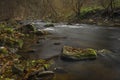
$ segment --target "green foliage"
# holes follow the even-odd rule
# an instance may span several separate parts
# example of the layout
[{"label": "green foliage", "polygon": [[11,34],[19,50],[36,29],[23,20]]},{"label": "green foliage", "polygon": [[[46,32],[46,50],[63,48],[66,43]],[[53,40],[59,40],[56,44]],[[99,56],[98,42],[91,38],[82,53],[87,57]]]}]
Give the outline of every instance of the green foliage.
[{"label": "green foliage", "polygon": [[7,26],[3,24],[0,24],[0,33],[6,33],[10,34],[14,33],[14,29],[11,27]]},{"label": "green foliage", "polygon": [[15,80],[13,79],[7,78],[3,78],[3,76],[0,76],[0,80]]},{"label": "green foliage", "polygon": [[[1,10],[0,13],[2,14],[1,19],[6,17],[7,18],[15,18],[16,20],[27,19],[41,19],[51,21],[51,20],[55,21],[57,17],[57,21],[61,20],[62,22],[65,19],[69,19],[65,17],[68,15],[69,17],[69,13],[73,13],[70,15],[75,15],[76,10],[81,7],[81,9],[84,8],[89,8],[89,7],[93,9],[95,9],[97,7],[103,7],[104,4],[105,8],[106,7],[108,6],[111,0],[88,0],[90,1],[84,0],[28,0],[30,1],[22,0],[14,0],[9,3],[5,0],[2,2],[4,3],[0,3]],[[112,3],[116,6],[114,7],[120,7],[120,0],[113,0],[111,1],[116,1]],[[12,20],[7,20],[11,23],[16,23]],[[77,3],[81,3],[81,5],[79,4]],[[8,12],[5,14],[3,13]],[[10,7],[11,9],[8,8]],[[103,3],[103,5],[101,4]],[[62,17],[61,15],[62,13]],[[4,6],[5,5],[7,6]],[[5,9],[2,9],[3,8]],[[82,10],[81,11],[82,13]],[[13,14],[15,15],[12,15]]]},{"label": "green foliage", "polygon": [[[0,71],[2,74],[0,76],[0,80],[14,80],[19,79],[17,80],[22,80],[25,78],[29,78],[28,77],[29,76],[33,73],[40,71],[44,71],[45,67],[47,70],[50,66],[49,61],[47,61],[42,59],[36,60],[27,60],[20,57],[23,57],[17,54],[8,54],[7,56],[4,54],[0,54],[0,64],[4,64],[0,66],[2,67],[6,67],[4,68],[4,74],[3,71],[3,69],[2,71],[0,67]],[[27,77],[25,77],[26,74]],[[5,64],[6,66],[3,65]],[[26,80],[28,79],[25,79]]]},{"label": "green foliage", "polygon": [[85,7],[87,8],[82,8],[80,15],[81,20],[82,19],[87,18],[89,18],[88,15],[94,15],[95,12],[96,14],[96,11],[103,9],[100,7],[94,7],[96,8],[89,7]]},{"label": "green foliage", "polygon": [[23,40],[20,39],[16,40],[15,44],[16,43],[15,45],[18,45],[19,48],[22,48],[24,43]]},{"label": "green foliage", "polygon": [[14,31],[14,29],[12,28],[6,28],[5,30],[8,34],[12,34]]},{"label": "green foliage", "polygon": [[50,64],[44,64],[44,68],[47,69],[50,67]]},{"label": "green foliage", "polygon": [[86,57],[87,58],[88,56],[88,58],[93,56],[93,57],[97,56],[96,50],[89,48],[87,49],[85,49],[85,50],[74,55],[72,55],[79,58]]},{"label": "green foliage", "polygon": [[0,47],[0,53],[7,54],[8,52],[7,48],[3,47]]},{"label": "green foliage", "polygon": [[22,48],[23,44],[23,40],[20,38],[24,36],[23,34],[19,33],[20,32],[13,30],[15,29],[4,24],[0,24],[0,45],[3,46],[13,47],[17,47]]}]

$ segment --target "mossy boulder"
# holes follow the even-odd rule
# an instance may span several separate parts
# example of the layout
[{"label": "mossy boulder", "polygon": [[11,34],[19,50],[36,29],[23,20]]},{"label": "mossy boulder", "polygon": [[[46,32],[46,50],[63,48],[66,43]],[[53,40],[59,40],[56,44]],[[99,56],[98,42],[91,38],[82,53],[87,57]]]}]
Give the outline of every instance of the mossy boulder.
[{"label": "mossy boulder", "polygon": [[36,32],[36,30],[37,30],[35,26],[31,24],[26,24],[28,25],[25,25],[19,28],[18,30],[22,32],[22,33],[26,33],[27,34]]},{"label": "mossy boulder", "polygon": [[52,23],[47,23],[47,24],[43,26],[45,27],[54,27],[54,24]]},{"label": "mossy boulder", "polygon": [[96,59],[97,55],[96,50],[90,48],[84,49],[79,48],[75,48],[67,46],[65,46],[63,47],[62,56],[61,54],[62,59],[76,60],[81,60],[92,59]]}]

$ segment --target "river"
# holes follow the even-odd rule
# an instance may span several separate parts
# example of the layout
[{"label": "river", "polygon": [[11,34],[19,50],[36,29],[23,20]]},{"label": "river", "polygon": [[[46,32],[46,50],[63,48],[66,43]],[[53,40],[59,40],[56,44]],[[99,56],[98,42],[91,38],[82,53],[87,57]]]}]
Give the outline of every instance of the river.
[{"label": "river", "polygon": [[98,50],[101,49],[107,49],[112,51],[114,53],[108,54],[102,54],[98,55],[96,60],[88,61],[90,60],[84,61],[76,61],[78,62],[66,61],[60,59],[62,58],[58,57],[53,60],[55,61],[51,68],[49,69],[54,70],[54,68],[59,67],[63,69],[65,71],[56,71],[55,78],[55,80],[120,80],[120,28],[116,27],[112,27],[98,26],[94,25],[82,24],[66,25],[61,23],[57,24],[55,24],[55,27],[53,27],[47,28],[41,27],[47,23],[43,23],[38,21],[36,22],[32,22],[38,29],[42,29],[48,31],[53,34],[43,36],[41,37],[39,43],[31,47],[36,50],[36,52],[27,54],[28,54],[30,58],[34,59],[38,59],[42,58],[45,59],[56,55],[60,55],[62,50],[62,48],[64,45],[82,48],[93,48]]}]

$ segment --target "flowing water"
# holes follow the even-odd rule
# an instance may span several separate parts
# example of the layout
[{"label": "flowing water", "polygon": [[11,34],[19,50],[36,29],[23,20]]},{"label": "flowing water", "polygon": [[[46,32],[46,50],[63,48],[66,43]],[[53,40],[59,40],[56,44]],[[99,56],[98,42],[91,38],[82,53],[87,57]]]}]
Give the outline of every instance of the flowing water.
[{"label": "flowing water", "polygon": [[51,70],[54,70],[55,67],[59,67],[63,69],[63,71],[55,71],[56,75],[55,76],[55,80],[120,80],[120,28],[116,27],[105,27],[93,25],[81,24],[68,25],[60,24],[54,24],[56,25],[55,27],[47,28],[41,27],[46,23],[40,23],[39,21],[34,23],[34,25],[39,29],[43,29],[53,34],[41,37],[39,43],[31,47],[36,50],[36,52],[27,54],[28,54],[30,58],[36,59],[43,58],[43,59],[51,57],[57,55],[61,54],[62,47],[65,45],[70,46],[82,48],[87,48],[102,49],[107,49],[113,51],[113,53],[107,54],[99,54],[96,60],[89,61],[81,61],[73,62],[61,60],[60,57],[54,58],[55,62],[51,68]]}]

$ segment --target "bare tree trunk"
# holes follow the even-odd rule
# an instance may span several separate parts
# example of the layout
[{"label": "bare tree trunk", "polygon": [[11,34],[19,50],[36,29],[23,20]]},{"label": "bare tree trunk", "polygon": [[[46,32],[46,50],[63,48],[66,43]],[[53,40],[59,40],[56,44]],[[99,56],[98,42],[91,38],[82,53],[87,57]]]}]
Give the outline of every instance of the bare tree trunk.
[{"label": "bare tree trunk", "polygon": [[80,19],[81,13],[81,9],[86,0],[71,0],[72,9],[75,14],[76,21],[79,21]]},{"label": "bare tree trunk", "polygon": [[105,14],[107,14],[104,16],[107,16],[111,19],[113,19],[114,10],[115,8],[116,0],[100,0],[100,2],[102,6],[105,10]]}]

